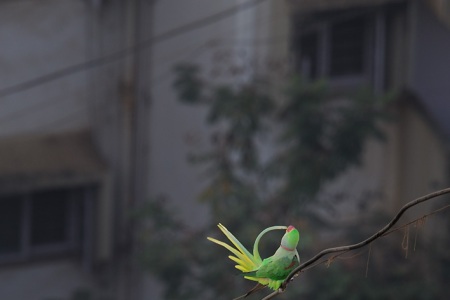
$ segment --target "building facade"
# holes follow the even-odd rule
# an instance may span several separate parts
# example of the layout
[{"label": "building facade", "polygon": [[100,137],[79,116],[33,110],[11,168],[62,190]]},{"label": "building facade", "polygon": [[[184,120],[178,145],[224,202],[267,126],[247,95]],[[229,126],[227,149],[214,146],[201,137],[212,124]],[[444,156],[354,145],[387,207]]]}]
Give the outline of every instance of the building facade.
[{"label": "building facade", "polygon": [[[174,211],[195,229],[208,223],[208,210],[195,200],[204,183],[201,170],[193,168],[186,160],[187,153],[208,149],[205,110],[179,105],[172,85],[174,65],[179,62],[197,63],[212,76],[221,70],[217,66],[231,58],[243,62],[292,57],[290,67],[311,79],[326,78],[337,95],[360,85],[370,85],[379,95],[395,89],[398,99],[392,109],[395,113],[395,121],[385,124],[386,141],[369,140],[366,146],[362,165],[351,169],[326,188],[326,193],[347,187],[349,194],[359,195],[369,190],[380,194],[386,207],[392,212],[409,200],[448,185],[448,140],[450,136],[450,123],[448,119],[450,86],[446,83],[450,71],[449,1],[385,0],[361,1],[189,0],[136,0],[130,1],[108,0],[47,0],[43,1],[5,1],[0,4],[0,201],[0,298],[13,300],[32,299],[69,299],[75,295],[90,295],[104,299],[157,299],[162,296],[155,278],[145,276],[134,258],[136,251],[136,224],[128,213],[152,197],[163,195],[171,202]],[[242,83],[259,70],[254,69],[237,79]]]}]

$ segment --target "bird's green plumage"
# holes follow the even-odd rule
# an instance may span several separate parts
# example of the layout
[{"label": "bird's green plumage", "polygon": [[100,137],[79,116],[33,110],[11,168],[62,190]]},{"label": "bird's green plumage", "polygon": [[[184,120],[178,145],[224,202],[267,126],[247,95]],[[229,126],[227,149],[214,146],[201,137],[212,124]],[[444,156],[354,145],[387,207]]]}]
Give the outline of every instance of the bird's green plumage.
[{"label": "bird's green plumage", "polygon": [[259,269],[255,272],[255,277],[264,278],[269,278],[273,280],[284,280],[289,274],[292,270],[294,268],[298,265],[298,261],[296,257],[291,258],[285,257],[275,258],[272,257],[265,259]]},{"label": "bird's green plumage", "polygon": [[[225,243],[209,237],[208,239],[224,247],[237,256],[229,256],[232,260],[238,263],[236,267],[244,273],[244,277],[249,280],[256,281],[261,285],[265,285],[276,291],[293,269],[299,265],[300,259],[296,248],[299,240],[299,231],[292,226],[275,226],[267,228],[260,233],[256,239],[253,249],[253,256],[246,249],[223,225],[219,224],[219,227],[222,231],[236,247],[236,249]],[[287,229],[281,241],[280,246],[272,256],[265,259],[261,260],[258,249],[260,238],[269,231],[278,229]]]}]

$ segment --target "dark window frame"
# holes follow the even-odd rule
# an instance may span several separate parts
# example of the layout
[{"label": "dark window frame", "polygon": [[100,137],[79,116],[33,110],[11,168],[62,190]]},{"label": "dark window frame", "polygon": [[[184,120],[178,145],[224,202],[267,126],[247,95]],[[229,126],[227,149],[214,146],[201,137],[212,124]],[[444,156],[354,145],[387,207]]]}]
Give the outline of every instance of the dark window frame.
[{"label": "dark window frame", "polygon": [[[385,13],[382,9],[374,11],[359,11],[337,12],[316,16],[310,16],[309,20],[306,20],[305,16],[299,16],[300,20],[304,19],[307,21],[299,23],[299,29],[294,46],[294,50],[298,58],[297,63],[297,68],[301,75],[312,80],[322,78],[326,78],[329,82],[331,87],[339,87],[367,85],[372,85],[376,91],[383,90],[384,77],[385,65],[384,67],[385,55],[385,42],[386,36]],[[343,22],[354,20],[355,19],[361,19],[365,20],[365,31],[363,45],[363,70],[359,73],[343,75],[332,75],[331,65],[332,32],[336,25]],[[302,65],[303,56],[302,45],[302,40],[307,36],[314,34],[317,36],[317,50],[316,61],[312,63],[317,70],[317,76],[311,76],[308,73],[308,68]],[[314,46],[309,45],[308,48],[314,48]]]},{"label": "dark window frame", "polygon": [[[92,220],[87,220],[86,217],[92,216],[93,212],[88,210],[93,209],[92,200],[93,187],[88,186],[83,186],[79,187],[68,187],[48,188],[44,190],[36,190],[24,193],[18,193],[0,196],[0,201],[9,197],[13,197],[22,202],[22,207],[19,221],[21,225],[20,236],[19,238],[20,242],[18,251],[8,253],[0,254],[0,263],[7,263],[27,261],[31,259],[46,257],[57,255],[72,254],[78,253],[84,255],[86,251],[86,242],[90,245],[93,241],[86,241],[88,234],[93,230],[92,225]],[[44,191],[60,191],[64,189],[68,197],[63,201],[67,201],[65,225],[66,226],[63,241],[54,243],[50,242],[39,245],[32,245],[32,205],[37,203],[36,195]]]},{"label": "dark window frame", "polygon": [[338,78],[360,76],[367,73],[367,68],[370,64],[369,58],[370,50],[369,46],[371,33],[370,26],[370,20],[365,16],[355,16],[357,17],[342,20],[332,23],[329,29],[329,66],[328,75],[332,78]]}]

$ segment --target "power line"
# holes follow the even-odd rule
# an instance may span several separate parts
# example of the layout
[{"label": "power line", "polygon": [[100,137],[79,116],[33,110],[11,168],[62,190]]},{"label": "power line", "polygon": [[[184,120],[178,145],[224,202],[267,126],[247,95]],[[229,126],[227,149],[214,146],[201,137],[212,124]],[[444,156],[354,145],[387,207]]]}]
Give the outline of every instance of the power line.
[{"label": "power line", "polygon": [[[236,39],[218,40],[209,40],[189,52],[183,51],[184,56],[179,57],[177,54],[177,57],[169,56],[164,62],[172,62],[178,59],[187,60],[191,61],[193,59],[197,57],[206,50],[215,47],[227,47],[229,46],[222,43],[231,44],[235,47],[236,42],[241,43],[256,43],[261,44],[272,43],[278,41],[283,41],[287,38],[284,36],[278,36],[274,37],[270,37],[259,39],[244,39],[240,40]],[[55,103],[62,101],[58,98],[46,98],[36,103],[14,111],[4,116],[0,116],[0,121],[4,123],[14,120],[19,120],[24,117],[26,117],[30,113],[35,113],[49,108],[55,105]],[[157,85],[167,80],[173,75],[173,71],[169,69],[149,79],[152,85],[155,84]],[[241,48],[241,45],[236,46]]]},{"label": "power line", "polygon": [[[222,44],[223,42],[234,45],[238,40],[238,43],[244,42],[245,43],[271,43],[275,41],[283,41],[286,37],[284,36],[280,37],[269,37],[261,39],[249,39],[241,40],[233,39],[223,40],[223,39],[216,41],[209,40],[187,53],[184,51],[182,57],[176,57],[170,56],[165,62],[174,61],[178,59],[187,60],[191,61],[193,59],[197,57],[207,49],[217,47],[228,47]],[[0,116],[0,122],[6,122],[14,120],[19,120],[24,117],[26,117],[29,113],[33,112],[33,113],[47,109],[52,106],[54,106],[56,102],[60,102],[62,99],[54,98],[46,98],[36,103],[14,111],[4,116]],[[149,79],[152,84],[159,84],[168,79],[173,75],[171,68]],[[241,47],[240,45],[236,47]]]},{"label": "power line", "polygon": [[1,89],[0,90],[0,98],[9,96],[44,84],[76,73],[117,61],[133,54],[140,49],[144,49],[153,45],[170,39],[183,34],[197,30],[220,21],[238,13],[239,12],[249,9],[268,0],[253,0],[236,6],[231,8],[211,15],[202,19],[192,22],[180,27],[171,30],[138,43],[134,46],[103,57],[76,64],[48,73],[27,81]]},{"label": "power line", "polygon": [[[25,117],[30,113],[36,113],[37,111],[41,111],[53,106],[57,103],[61,102],[61,99],[57,98],[46,98],[34,104],[29,105],[25,107],[12,112],[4,116],[0,116],[0,121],[4,123],[14,120],[19,120],[24,117]],[[183,53],[184,55],[182,59],[187,59],[191,60],[199,55],[211,44],[207,42],[187,53],[185,52]],[[149,81],[153,84],[158,84],[163,81],[167,79],[172,75],[172,71],[161,72],[158,76],[151,77]],[[167,60],[167,62],[175,59]]]}]

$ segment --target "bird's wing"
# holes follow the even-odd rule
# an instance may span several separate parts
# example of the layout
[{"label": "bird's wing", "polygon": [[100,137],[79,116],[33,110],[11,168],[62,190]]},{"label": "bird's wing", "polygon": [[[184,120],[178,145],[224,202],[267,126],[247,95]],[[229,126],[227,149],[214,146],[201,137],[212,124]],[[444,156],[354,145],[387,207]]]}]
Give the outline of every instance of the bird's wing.
[{"label": "bird's wing", "polygon": [[274,280],[284,280],[290,273],[298,264],[298,259],[294,256],[292,259],[288,257],[283,257],[275,259],[266,259],[268,263],[264,263],[260,267],[255,273],[255,276],[258,277],[268,278]]}]

